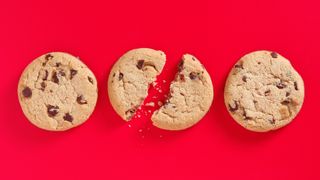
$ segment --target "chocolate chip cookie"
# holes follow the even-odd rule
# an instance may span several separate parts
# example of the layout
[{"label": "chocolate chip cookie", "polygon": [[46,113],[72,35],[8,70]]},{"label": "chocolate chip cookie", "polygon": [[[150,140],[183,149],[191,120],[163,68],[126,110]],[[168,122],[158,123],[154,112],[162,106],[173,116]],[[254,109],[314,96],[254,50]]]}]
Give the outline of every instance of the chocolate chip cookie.
[{"label": "chocolate chip cookie", "polygon": [[78,59],[70,54],[59,52],[52,52],[39,57],[29,64],[25,69],[20,78],[18,86],[18,96],[22,110],[31,123],[42,129],[53,131],[63,131],[78,126],[87,120],[93,111],[95,107],[97,99],[97,82],[94,75],[87,66]]},{"label": "chocolate chip cookie", "polygon": [[108,81],[108,93],[110,101],[112,105],[115,110],[124,120],[129,121],[132,117],[137,109],[141,105],[148,94],[148,89],[150,84],[156,80],[156,76],[160,74],[162,70],[166,60],[165,54],[161,51],[151,49],[147,48],[140,48],[131,50],[124,54],[114,65],[110,73]]},{"label": "chocolate chip cookie", "polygon": [[302,106],[304,98],[304,84],[303,80],[288,60],[276,52],[264,51],[256,51],[243,56],[235,65],[232,69],[227,79],[224,92],[225,104],[230,114],[240,125],[249,130],[259,132],[263,132],[278,129],[288,124],[296,117]]},{"label": "chocolate chip cookie", "polygon": [[190,127],[196,124],[208,111],[212,103],[214,94],[213,93],[213,87],[210,76],[202,64],[192,55],[187,54],[183,56],[181,62],[178,67],[178,71],[176,75],[175,79],[170,85],[170,93],[166,102],[159,110],[155,111],[152,117],[153,125],[162,129],[169,130],[182,130]]}]

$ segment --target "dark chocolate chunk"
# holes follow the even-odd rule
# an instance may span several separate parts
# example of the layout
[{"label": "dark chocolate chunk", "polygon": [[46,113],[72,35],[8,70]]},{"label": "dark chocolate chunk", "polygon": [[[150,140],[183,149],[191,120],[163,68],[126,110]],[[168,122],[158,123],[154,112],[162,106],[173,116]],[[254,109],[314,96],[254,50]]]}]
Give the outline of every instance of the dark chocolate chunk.
[{"label": "dark chocolate chunk", "polygon": [[287,99],[281,102],[282,105],[287,105],[291,103],[291,100],[289,99]]},{"label": "dark chocolate chunk", "polygon": [[295,91],[296,89],[298,92],[298,86],[297,82],[294,82]]},{"label": "dark chocolate chunk", "polygon": [[49,74],[47,70],[45,70],[45,76],[43,78],[44,82],[46,79],[47,81],[48,75]]},{"label": "dark chocolate chunk", "polygon": [[53,82],[58,84],[59,82],[59,80],[56,72],[54,71],[51,78]]},{"label": "dark chocolate chunk", "polygon": [[113,77],[115,77],[115,73],[113,73]]},{"label": "dark chocolate chunk", "polygon": [[45,55],[45,62],[42,63],[42,66],[45,66],[49,60],[50,60],[54,57],[50,54],[46,54],[48,55]]},{"label": "dark chocolate chunk", "polygon": [[192,56],[192,60],[195,61],[195,58],[193,57]]},{"label": "dark chocolate chunk", "polygon": [[273,58],[277,58],[278,56],[279,55],[275,52],[271,52],[271,57]]},{"label": "dark chocolate chunk", "polygon": [[287,85],[282,82],[278,83],[276,85],[277,88],[282,89],[288,86],[285,86]]},{"label": "dark chocolate chunk", "polygon": [[232,112],[237,111],[239,107],[238,106],[238,102],[234,101],[234,105],[233,107],[230,103],[229,106],[229,110]]},{"label": "dark chocolate chunk", "polygon": [[270,95],[271,91],[270,90],[266,90],[268,91],[265,91],[264,95],[265,93],[265,97],[266,96]]},{"label": "dark chocolate chunk", "polygon": [[53,117],[57,115],[59,111],[59,107],[57,106],[47,105],[47,112],[49,117]]},{"label": "dark chocolate chunk", "polygon": [[70,79],[71,79],[77,74],[77,70],[71,69],[70,72]]},{"label": "dark chocolate chunk", "polygon": [[41,84],[41,90],[44,91],[46,87],[46,83],[45,82],[41,82],[40,86]]},{"label": "dark chocolate chunk", "polygon": [[243,65],[242,62],[239,64],[237,64],[233,67],[243,69]]},{"label": "dark chocolate chunk", "polygon": [[142,69],[144,66],[144,60],[138,60],[136,67],[139,69]]},{"label": "dark chocolate chunk", "polygon": [[127,119],[128,121],[134,114],[136,110],[136,108],[132,108],[128,110],[124,113],[128,116]]},{"label": "dark chocolate chunk", "polygon": [[32,95],[32,91],[29,87],[25,87],[22,91],[23,96],[27,98],[30,98]]},{"label": "dark chocolate chunk", "polygon": [[179,74],[179,79],[183,82],[185,82],[185,78],[184,74]]},{"label": "dark chocolate chunk", "polygon": [[62,64],[59,62],[57,62],[56,65],[56,67],[60,67]]},{"label": "dark chocolate chunk", "polygon": [[45,57],[46,60],[50,60],[54,57],[50,54],[47,54]]},{"label": "dark chocolate chunk", "polygon": [[274,118],[271,120],[270,121],[271,124],[275,124],[275,120]]},{"label": "dark chocolate chunk", "polygon": [[65,76],[66,75],[64,71],[62,70],[60,70],[59,73],[60,76]]},{"label": "dark chocolate chunk", "polygon": [[245,76],[243,76],[242,79],[244,82],[247,82],[247,77]]},{"label": "dark chocolate chunk", "polygon": [[83,97],[82,95],[81,95],[77,97],[77,100],[78,104],[82,104],[80,105],[84,104],[87,104],[87,102]]},{"label": "dark chocolate chunk", "polygon": [[92,84],[94,84],[94,82],[92,78],[88,76],[88,81]]},{"label": "dark chocolate chunk", "polygon": [[124,74],[120,72],[119,75],[118,79],[119,79],[120,82],[123,78]]},{"label": "dark chocolate chunk", "polygon": [[191,80],[195,80],[197,77],[198,76],[197,73],[193,72],[192,71],[189,75],[189,76]]},{"label": "dark chocolate chunk", "polygon": [[63,117],[64,120],[67,121],[72,122],[73,121],[73,117],[68,113],[66,113]]},{"label": "dark chocolate chunk", "polygon": [[290,92],[286,92],[286,97],[290,96]]}]

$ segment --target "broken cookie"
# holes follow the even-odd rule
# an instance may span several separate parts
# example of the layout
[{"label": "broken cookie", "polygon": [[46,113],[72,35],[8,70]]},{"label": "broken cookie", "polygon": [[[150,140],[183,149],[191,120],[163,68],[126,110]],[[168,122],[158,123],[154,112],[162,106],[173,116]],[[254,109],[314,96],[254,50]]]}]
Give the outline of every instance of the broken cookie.
[{"label": "broken cookie", "polygon": [[124,54],[114,65],[110,73],[108,81],[108,93],[111,104],[115,110],[124,120],[129,121],[133,116],[139,106],[141,105],[148,94],[149,85],[156,80],[156,76],[160,74],[162,70],[166,60],[165,54],[161,51],[151,49],[147,48],[140,48],[131,50]]},{"label": "broken cookie", "polygon": [[225,104],[230,114],[235,120],[237,122],[245,128],[252,131],[263,132],[278,129],[288,124],[296,117],[302,106],[304,98],[304,81],[288,60],[276,52],[264,51],[256,51],[243,56],[232,69],[227,79],[224,92]]},{"label": "broken cookie", "polygon": [[201,120],[208,111],[212,103],[214,94],[213,91],[213,87],[210,76],[202,64],[193,56],[189,54],[184,54],[181,61],[179,65],[179,71],[177,72],[175,80],[171,82],[170,89],[170,93],[168,97],[167,101],[159,110],[155,111],[151,118],[153,125],[159,128],[167,130],[182,130],[190,127],[194,125]]},{"label": "broken cookie", "polygon": [[78,126],[87,120],[93,111],[95,107],[97,99],[97,82],[95,77],[88,67],[77,58],[69,54],[60,52],[53,52],[41,56],[37,58],[26,67],[20,78],[18,86],[18,95],[21,107],[24,113],[31,123],[42,129],[53,131],[63,131]]}]

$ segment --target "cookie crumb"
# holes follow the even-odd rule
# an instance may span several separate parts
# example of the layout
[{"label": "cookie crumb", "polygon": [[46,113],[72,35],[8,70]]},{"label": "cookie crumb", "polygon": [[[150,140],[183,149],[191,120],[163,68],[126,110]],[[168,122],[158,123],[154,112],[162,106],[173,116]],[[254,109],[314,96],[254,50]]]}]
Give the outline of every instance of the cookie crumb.
[{"label": "cookie crumb", "polygon": [[158,101],[158,106],[162,106],[164,104],[160,101]]},{"label": "cookie crumb", "polygon": [[139,129],[138,132],[141,133],[142,131],[142,129]]},{"label": "cookie crumb", "polygon": [[158,83],[154,81],[153,83],[152,81],[152,85],[154,88],[157,84]]},{"label": "cookie crumb", "polygon": [[144,105],[147,106],[154,107],[155,105],[155,103],[154,102],[150,102]]}]

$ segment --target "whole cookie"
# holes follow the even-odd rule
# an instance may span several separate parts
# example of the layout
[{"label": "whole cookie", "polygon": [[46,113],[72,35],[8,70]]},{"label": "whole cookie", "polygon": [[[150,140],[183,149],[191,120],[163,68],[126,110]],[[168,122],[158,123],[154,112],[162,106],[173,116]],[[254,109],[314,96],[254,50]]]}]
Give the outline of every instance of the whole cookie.
[{"label": "whole cookie", "polygon": [[97,82],[95,77],[88,67],[75,57],[69,54],[60,52],[53,52],[41,56],[36,59],[27,66],[21,76],[18,86],[18,95],[21,107],[24,113],[31,123],[42,129],[53,131],[63,131],[78,126],[87,120],[93,111],[95,107],[97,99]]},{"label": "whole cookie", "polygon": [[250,131],[263,132],[277,129],[286,125],[292,121],[301,109],[304,98],[304,84],[302,79],[287,59],[275,52],[265,51],[256,51],[243,56],[232,69],[227,79],[224,92],[225,104],[231,115],[238,123]]},{"label": "whole cookie", "polygon": [[162,129],[171,130],[182,130],[190,127],[196,124],[208,111],[212,103],[213,99],[213,87],[210,76],[202,64],[192,55],[187,54],[182,56],[182,60],[179,66],[179,70],[174,81],[170,84],[170,92],[169,97],[165,105],[155,112],[152,116],[153,125]]},{"label": "whole cookie", "polygon": [[134,49],[124,54],[114,65],[110,73],[108,81],[108,93],[110,101],[112,105],[115,110],[124,120],[129,121],[132,117],[137,109],[142,103],[146,97],[148,93],[148,89],[150,84],[156,80],[156,76],[160,74],[162,70],[166,60],[165,54],[161,51],[145,48],[141,48],[139,49]]}]

